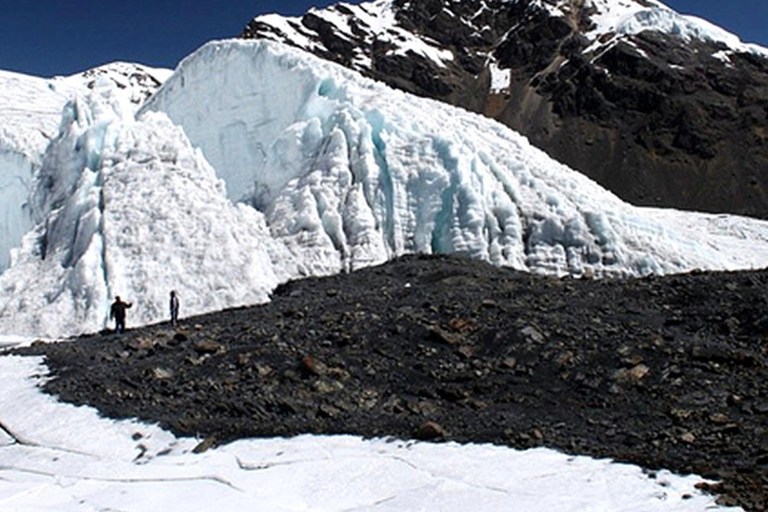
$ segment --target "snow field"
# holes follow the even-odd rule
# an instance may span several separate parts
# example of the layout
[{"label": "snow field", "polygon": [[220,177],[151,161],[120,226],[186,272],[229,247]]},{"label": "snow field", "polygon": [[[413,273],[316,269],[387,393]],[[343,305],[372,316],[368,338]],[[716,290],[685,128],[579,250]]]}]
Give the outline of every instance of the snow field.
[{"label": "snow field", "polygon": [[567,455],[546,449],[520,451],[489,445],[429,444],[382,439],[366,440],[349,436],[302,436],[291,439],[246,439],[198,454],[192,452],[199,439],[177,438],[155,426],[133,421],[116,421],[100,417],[94,409],[63,404],[36,388],[47,376],[39,358],[0,357],[0,404],[0,505],[6,511],[81,512],[96,510],[120,510],[126,512],[240,510],[353,512],[439,510],[447,512],[545,509],[554,512],[600,511],[631,512],[733,510],[715,506],[712,496],[702,495],[694,486],[703,480],[695,476],[681,477],[662,470],[654,476],[635,466]]}]

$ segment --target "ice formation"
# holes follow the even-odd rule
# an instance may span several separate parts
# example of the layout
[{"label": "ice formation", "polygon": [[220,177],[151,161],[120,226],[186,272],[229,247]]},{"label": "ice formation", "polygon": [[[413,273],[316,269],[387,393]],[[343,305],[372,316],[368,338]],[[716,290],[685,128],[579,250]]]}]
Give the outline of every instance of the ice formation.
[{"label": "ice formation", "polygon": [[119,85],[121,96],[137,104],[144,101],[169,75],[171,71],[120,62],[110,64],[68,77],[45,79],[15,73],[0,71],[0,274],[10,265],[10,250],[18,247],[24,234],[35,225],[27,201],[32,189],[35,176],[40,167],[44,153],[51,139],[57,136],[64,106],[74,97],[86,95],[98,76]]},{"label": "ice formation", "polygon": [[271,240],[261,214],[249,207],[233,204],[224,197],[223,184],[197,150],[191,147],[181,131],[160,114],[148,113],[139,123],[109,82],[101,82],[88,97],[75,99],[66,108],[61,132],[48,148],[30,204],[39,222],[34,230],[25,236],[15,264],[0,277],[0,332],[55,336],[102,329],[107,321],[109,303],[115,294],[136,302],[131,314],[133,325],[152,322],[165,317],[168,292],[174,288],[184,300],[185,314],[201,313],[230,306],[263,302],[276,283],[299,271],[291,267],[291,255]]},{"label": "ice formation", "polygon": [[629,276],[703,269],[747,268],[768,265],[768,223],[741,218],[641,209],[626,204],[580,174],[550,159],[518,134],[493,121],[447,105],[395,91],[344,68],[272,41],[226,41],[209,43],[188,58],[138,114],[109,80],[97,80],[90,94],[68,103],[59,133],[48,148],[31,188],[28,207],[37,223],[16,251],[14,265],[0,276],[0,335],[57,336],[99,330],[108,323],[107,309],[114,294],[134,303],[128,327],[167,319],[167,294],[174,288],[182,299],[182,316],[268,300],[268,292],[281,281],[300,276],[330,274],[379,263],[406,253],[457,253],[532,272],[581,275]]},{"label": "ice formation", "polygon": [[32,217],[26,207],[27,198],[31,190],[34,175],[40,164],[41,158],[50,138],[56,135],[61,116],[61,111],[69,96],[73,91],[65,85],[61,92],[48,80],[7,72],[0,72],[0,273],[9,266],[10,250],[19,245],[23,235],[33,227]]},{"label": "ice formation", "polygon": [[[265,214],[272,232],[318,272],[336,272],[382,261],[409,252],[461,253],[521,269],[558,274],[638,275],[681,271],[693,268],[730,268],[764,264],[767,253],[735,254],[689,232],[650,218],[645,211],[625,204],[593,182],[553,160],[530,145],[526,139],[495,122],[447,105],[409,95],[367,80],[346,69],[271,42],[227,41],[208,44],[181,64],[176,73],[144,108],[164,112],[180,126],[225,180],[230,198],[248,201]],[[705,233],[711,217],[697,216],[699,228]],[[764,230],[767,224],[743,220]]]}]

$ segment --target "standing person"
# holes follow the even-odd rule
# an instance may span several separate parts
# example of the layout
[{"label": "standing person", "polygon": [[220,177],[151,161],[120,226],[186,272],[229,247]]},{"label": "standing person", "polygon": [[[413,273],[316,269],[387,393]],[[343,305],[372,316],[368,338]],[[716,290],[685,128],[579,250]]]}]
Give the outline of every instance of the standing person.
[{"label": "standing person", "polygon": [[132,303],[128,303],[122,302],[120,296],[116,296],[114,302],[111,306],[110,313],[110,319],[115,319],[115,331],[117,335],[125,331],[125,327],[126,309],[132,308]]},{"label": "standing person", "polygon": [[170,291],[170,310],[171,322],[172,326],[176,326],[178,323],[179,301],[175,291]]}]

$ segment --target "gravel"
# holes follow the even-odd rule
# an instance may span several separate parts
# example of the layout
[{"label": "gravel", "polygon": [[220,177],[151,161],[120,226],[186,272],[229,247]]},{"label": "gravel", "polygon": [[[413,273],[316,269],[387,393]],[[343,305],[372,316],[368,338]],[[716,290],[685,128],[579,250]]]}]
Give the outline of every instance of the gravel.
[{"label": "gravel", "polygon": [[762,512],[768,505],[768,382],[765,377],[768,352],[768,271],[702,273],[628,280],[582,280],[531,275],[462,258],[438,256],[411,256],[349,274],[291,282],[276,289],[269,304],[184,319],[176,329],[166,323],[130,330],[119,336],[106,332],[77,339],[75,343],[37,344],[14,353],[45,355],[53,376],[44,389],[67,402],[92,405],[111,418],[136,417],[162,425],[179,435],[205,436],[204,448],[243,437],[342,433],[373,437],[415,438],[435,441],[488,442],[520,448],[544,446],[575,454],[608,457],[645,466],[651,477],[657,468],[702,475],[721,483],[705,487],[726,504]]}]

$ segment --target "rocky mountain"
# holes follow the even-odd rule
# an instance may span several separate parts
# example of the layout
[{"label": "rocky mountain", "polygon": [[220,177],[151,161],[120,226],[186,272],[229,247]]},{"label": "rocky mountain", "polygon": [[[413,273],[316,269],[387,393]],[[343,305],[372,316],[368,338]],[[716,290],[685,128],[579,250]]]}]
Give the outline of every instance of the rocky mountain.
[{"label": "rocky mountain", "polygon": [[768,50],[746,43],[701,19],[680,15],[656,0],[431,0],[415,2],[404,0],[378,0],[355,5],[341,3],[323,10],[312,10],[299,19],[272,15],[253,18],[241,35],[246,38],[267,38],[293,45],[409,92],[445,101],[487,115],[519,131],[556,159],[584,173],[632,204],[768,217],[768,88]]}]

